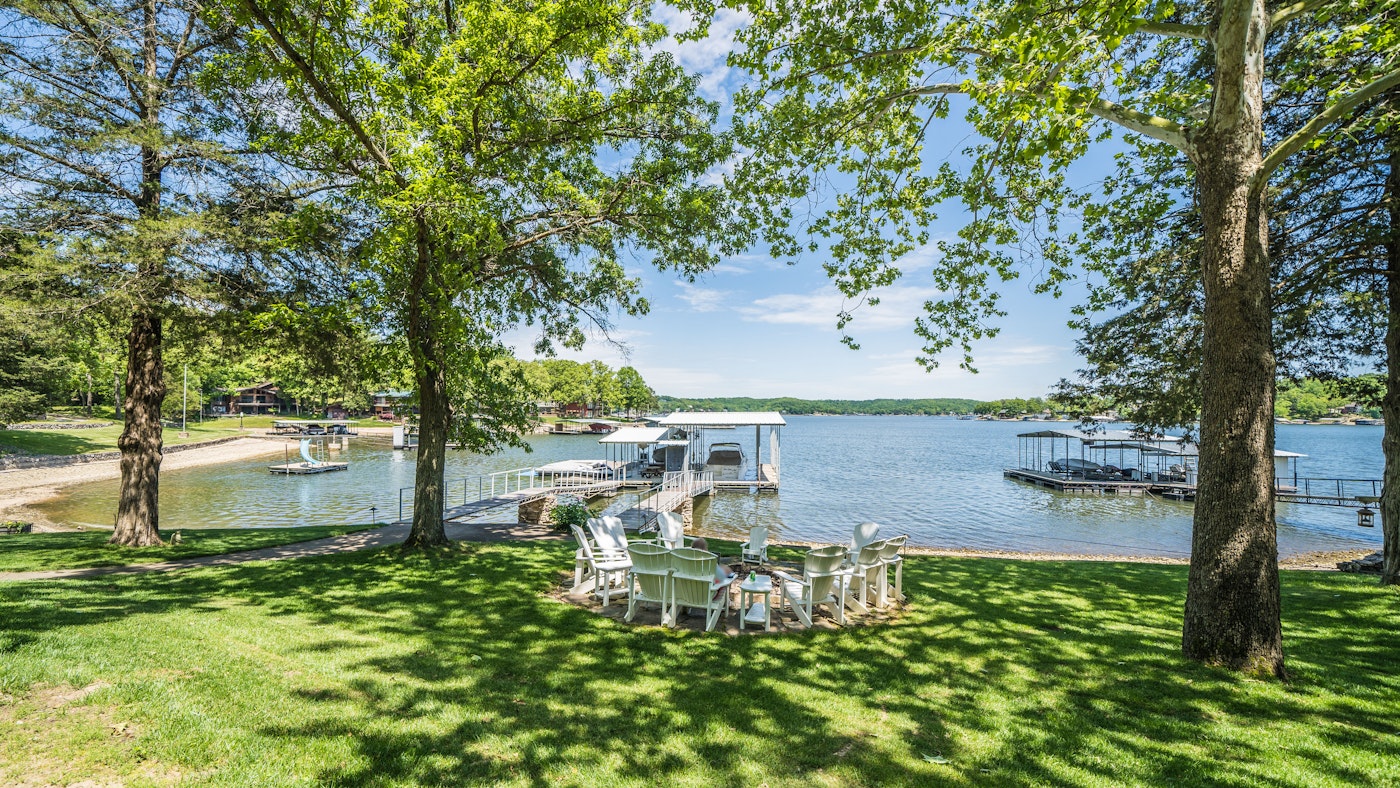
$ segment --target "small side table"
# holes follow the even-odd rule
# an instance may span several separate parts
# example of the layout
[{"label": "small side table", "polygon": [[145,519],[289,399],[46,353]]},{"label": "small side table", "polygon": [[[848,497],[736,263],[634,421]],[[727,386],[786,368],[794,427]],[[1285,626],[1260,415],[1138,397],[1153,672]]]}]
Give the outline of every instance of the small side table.
[{"label": "small side table", "polygon": [[749,607],[761,600],[764,611],[764,631],[771,631],[771,603],[770,596],[773,590],[773,584],[771,576],[764,575],[756,577],[752,582],[746,580],[740,584],[740,605],[739,626],[742,631],[748,621]]}]

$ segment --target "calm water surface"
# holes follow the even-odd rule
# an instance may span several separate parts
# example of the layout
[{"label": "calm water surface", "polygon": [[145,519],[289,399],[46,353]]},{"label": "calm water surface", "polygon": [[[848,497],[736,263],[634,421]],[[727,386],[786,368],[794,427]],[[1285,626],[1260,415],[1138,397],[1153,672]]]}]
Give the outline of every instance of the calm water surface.
[{"label": "calm water surface", "polygon": [[[779,494],[720,493],[697,501],[697,522],[706,529],[739,537],[755,524],[766,524],[775,539],[846,541],[855,523],[874,519],[890,534],[908,532],[916,544],[942,547],[1188,556],[1193,505],[1140,497],[1066,495],[1004,479],[1000,468],[1017,464],[1017,433],[1058,425],[970,421],[925,417],[790,417],[782,433],[782,488]],[[312,476],[274,476],[266,471],[269,458],[162,473],[162,528],[313,525],[368,520],[371,505],[381,520],[397,514],[399,488],[413,484],[413,453],[393,451],[385,440],[356,436],[342,458],[352,463],[348,471]],[[1381,427],[1278,425],[1277,447],[1309,455],[1298,462],[1300,477],[1381,478]],[[1352,508],[1279,504],[1279,551],[1285,556],[1311,551],[1380,548],[1380,529],[1359,529]],[[602,449],[591,436],[532,436],[533,454],[518,449],[487,457],[450,452],[448,480],[563,459],[603,457]],[[117,489],[115,480],[79,486],[41,508],[54,520],[110,527]],[[711,440],[740,440],[751,455],[752,434],[740,431],[711,433]]]}]

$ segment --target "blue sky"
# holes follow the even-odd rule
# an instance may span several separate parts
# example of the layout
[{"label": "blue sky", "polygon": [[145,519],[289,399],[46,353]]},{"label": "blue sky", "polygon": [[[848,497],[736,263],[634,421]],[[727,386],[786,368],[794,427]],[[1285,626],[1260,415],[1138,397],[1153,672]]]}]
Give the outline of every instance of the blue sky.
[{"label": "blue sky", "polygon": [[[559,357],[635,366],[657,393],[678,396],[790,396],[806,398],[957,397],[988,399],[1044,395],[1059,378],[1071,376],[1081,363],[1074,351],[1075,332],[1067,327],[1071,307],[1084,296],[1083,285],[1070,285],[1061,300],[1031,292],[1036,279],[1028,272],[1003,287],[1001,334],[973,346],[977,375],[961,370],[956,349],[943,355],[940,368],[928,373],[915,362],[921,343],[913,329],[925,301],[939,297],[929,275],[936,251],[932,246],[914,252],[898,264],[905,275],[893,286],[881,291],[879,306],[861,305],[848,329],[862,346],[856,352],[839,343],[837,313],[848,305],[821,269],[822,258],[810,254],[791,267],[759,250],[726,260],[693,285],[639,263],[633,268],[653,309],[643,318],[617,317],[608,343],[597,333],[582,352],[562,352]],[[685,67],[701,76],[701,92],[725,106],[743,76],[725,65],[732,35],[743,19],[728,12],[718,17],[707,40],[667,45]],[[969,144],[965,126],[950,121],[939,134],[931,134],[925,160],[939,162]],[[932,237],[952,237],[964,219],[958,206],[946,205],[931,230]],[[530,334],[522,332],[507,339],[522,357],[529,357]],[[661,5],[661,19],[674,31],[684,26],[684,19]]]}]

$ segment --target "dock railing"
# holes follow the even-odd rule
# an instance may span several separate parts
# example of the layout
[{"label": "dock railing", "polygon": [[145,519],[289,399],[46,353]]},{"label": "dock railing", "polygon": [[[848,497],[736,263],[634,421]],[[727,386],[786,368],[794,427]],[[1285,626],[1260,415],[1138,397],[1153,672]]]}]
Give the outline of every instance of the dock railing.
[{"label": "dock railing", "polygon": [[677,501],[703,494],[712,490],[714,486],[713,472],[685,470],[665,473],[662,482],[643,493],[636,509],[642,513],[643,523],[651,523],[661,513],[673,510]]},{"label": "dock railing", "polygon": [[[513,469],[444,482],[444,507],[464,506],[481,501],[514,496],[527,500],[533,491],[542,495],[553,492],[562,492],[586,495],[620,486],[626,475],[625,467],[617,467],[601,470],[538,473],[533,467]],[[415,487],[404,487],[399,490],[399,521],[405,520],[405,511],[411,511]],[[462,490],[460,498],[453,494],[458,489]]]},{"label": "dock railing", "polygon": [[1344,506],[1361,505],[1360,498],[1379,498],[1383,484],[1382,480],[1372,479],[1310,478],[1292,477],[1275,477],[1276,497],[1286,502],[1311,503],[1330,503]]}]

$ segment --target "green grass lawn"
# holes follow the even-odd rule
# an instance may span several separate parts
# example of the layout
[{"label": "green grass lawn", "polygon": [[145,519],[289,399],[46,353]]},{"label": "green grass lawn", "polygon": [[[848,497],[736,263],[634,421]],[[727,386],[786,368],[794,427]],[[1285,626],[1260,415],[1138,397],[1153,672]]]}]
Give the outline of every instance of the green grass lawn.
[{"label": "green grass lawn", "polygon": [[[113,451],[117,450],[117,441],[123,429],[119,423],[110,426],[87,429],[61,430],[0,430],[0,453],[19,453],[39,455],[72,455],[85,453]],[[180,438],[178,429],[164,429],[163,434],[164,445],[171,446],[238,435],[237,426],[221,422],[206,422],[202,425],[193,423],[188,425],[189,438]]]},{"label": "green grass lawn", "polygon": [[546,597],[572,561],[568,544],[492,544],[414,555],[389,550],[139,577],[0,586],[0,782],[228,785],[765,785],[1385,785],[1400,771],[1400,633],[1394,625],[1399,594],[1364,577],[1285,571],[1283,594],[1291,684],[1247,679],[1182,660],[1177,649],[1186,570],[1172,566],[928,558],[909,560],[904,578],[911,608],[892,625],[780,636],[727,637],[627,626]]},{"label": "green grass lawn", "polygon": [[[115,451],[123,426],[119,423],[113,423],[109,426],[86,429],[22,430],[0,430],[0,453],[19,453],[35,455],[71,455],[95,452]],[[238,418],[222,418],[187,422],[188,438],[179,437],[180,429],[166,428],[163,432],[164,445],[171,446],[240,435]],[[286,416],[249,416],[242,420],[243,430],[256,434],[270,430],[274,420],[297,418]],[[392,423],[370,418],[351,420],[351,427],[393,427]]]},{"label": "green grass lawn", "polygon": [[[126,548],[106,544],[111,534],[106,532],[37,533],[0,536],[0,572],[15,572],[111,566],[158,562],[175,559],[235,552],[336,536],[372,527],[368,525],[314,526],[287,528],[261,528],[181,529],[181,543],[157,548]],[[169,542],[172,532],[166,531],[161,534]]]}]

